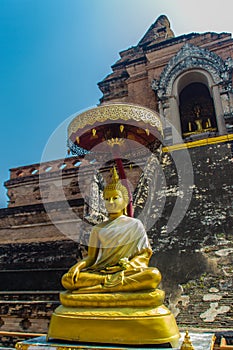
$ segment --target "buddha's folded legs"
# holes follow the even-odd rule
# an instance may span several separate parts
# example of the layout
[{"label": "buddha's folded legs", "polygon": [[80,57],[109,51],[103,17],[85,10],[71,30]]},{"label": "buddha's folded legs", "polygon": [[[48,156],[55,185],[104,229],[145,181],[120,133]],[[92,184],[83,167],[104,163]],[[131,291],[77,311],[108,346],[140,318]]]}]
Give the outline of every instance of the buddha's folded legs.
[{"label": "buddha's folded legs", "polygon": [[111,274],[101,274],[85,272],[80,272],[79,277],[77,282],[73,283],[72,280],[72,274],[67,273],[63,276],[62,280],[62,284],[66,289],[71,290],[76,290],[81,293],[87,292],[114,292],[127,291],[127,292],[139,290],[155,289],[159,284],[161,280],[161,275],[158,269],[154,267],[150,267],[142,271],[138,272],[130,271],[122,271],[117,273]]},{"label": "buddha's folded legs", "polygon": [[122,275],[122,281],[115,279],[113,276],[107,279],[103,287],[103,292],[118,292],[123,291],[128,292],[141,290],[154,289],[158,286],[161,280],[161,275],[158,269],[154,267],[149,267],[143,271],[135,273],[125,271]]}]

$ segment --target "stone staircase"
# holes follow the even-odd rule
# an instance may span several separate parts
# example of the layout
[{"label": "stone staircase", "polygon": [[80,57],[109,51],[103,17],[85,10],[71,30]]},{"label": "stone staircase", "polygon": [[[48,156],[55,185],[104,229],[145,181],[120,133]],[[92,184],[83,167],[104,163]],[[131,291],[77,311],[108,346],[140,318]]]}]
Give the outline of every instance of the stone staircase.
[{"label": "stone staircase", "polygon": [[2,346],[10,348],[13,348],[16,342],[46,334],[48,327],[50,318],[53,311],[59,304],[59,292],[55,291],[22,291],[18,292],[0,292],[0,347]]}]

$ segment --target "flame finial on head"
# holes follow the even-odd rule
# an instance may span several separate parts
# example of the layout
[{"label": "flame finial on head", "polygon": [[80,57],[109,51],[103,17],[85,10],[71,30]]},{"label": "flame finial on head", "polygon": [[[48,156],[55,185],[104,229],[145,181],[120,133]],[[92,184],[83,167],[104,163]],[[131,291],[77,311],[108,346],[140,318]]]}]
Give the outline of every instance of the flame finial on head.
[{"label": "flame finial on head", "polygon": [[119,176],[117,172],[115,165],[112,170],[112,183],[117,183],[119,180]]},{"label": "flame finial on head", "polygon": [[107,191],[111,191],[115,190],[121,192],[127,207],[129,200],[129,196],[128,192],[127,187],[122,184],[119,178],[119,176],[115,167],[115,165],[112,170],[112,175],[111,180],[105,187],[103,192],[104,198]]}]

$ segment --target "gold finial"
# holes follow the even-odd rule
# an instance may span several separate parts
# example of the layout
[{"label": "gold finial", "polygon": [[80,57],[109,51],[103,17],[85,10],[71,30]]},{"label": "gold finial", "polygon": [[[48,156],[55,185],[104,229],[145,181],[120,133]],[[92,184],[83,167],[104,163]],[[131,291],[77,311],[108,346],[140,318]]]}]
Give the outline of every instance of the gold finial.
[{"label": "gold finial", "polygon": [[145,129],[145,131],[147,135],[148,137],[150,133],[149,129]]},{"label": "gold finial", "polygon": [[124,125],[120,125],[120,132],[122,133],[124,130]]},{"label": "gold finial", "polygon": [[93,128],[92,131],[93,138],[94,137],[98,136],[96,134],[96,131],[97,133],[96,129]]},{"label": "gold finial", "polygon": [[191,342],[190,337],[187,329],[186,332],[186,333],[182,344],[180,350],[195,350]]},{"label": "gold finial", "polygon": [[112,183],[117,183],[119,180],[119,178],[115,165],[112,170]]},{"label": "gold finial", "polygon": [[77,135],[76,140],[77,144],[79,144],[80,140],[78,136]]}]

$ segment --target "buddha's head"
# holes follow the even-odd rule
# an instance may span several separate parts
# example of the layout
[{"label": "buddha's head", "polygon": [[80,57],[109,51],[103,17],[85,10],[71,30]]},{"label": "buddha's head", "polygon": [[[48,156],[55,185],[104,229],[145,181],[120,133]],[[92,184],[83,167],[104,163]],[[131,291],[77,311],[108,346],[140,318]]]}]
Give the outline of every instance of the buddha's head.
[{"label": "buddha's head", "polygon": [[112,180],[110,183],[105,186],[103,194],[105,202],[105,206],[109,214],[114,214],[119,215],[128,213],[127,212],[127,206],[129,201],[129,197],[127,188],[122,184],[116,171],[115,166],[113,169]]}]

